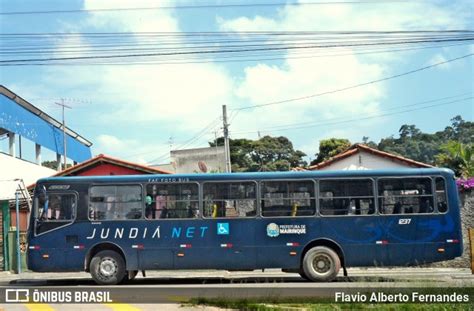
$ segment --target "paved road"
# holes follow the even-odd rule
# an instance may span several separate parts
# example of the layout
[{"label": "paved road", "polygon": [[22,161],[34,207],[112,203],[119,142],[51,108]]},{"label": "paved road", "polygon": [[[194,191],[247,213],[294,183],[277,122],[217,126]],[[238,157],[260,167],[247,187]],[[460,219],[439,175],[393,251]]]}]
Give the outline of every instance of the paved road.
[{"label": "paved road", "polygon": [[[180,307],[180,303],[191,297],[247,298],[256,297],[333,297],[336,291],[353,292],[365,290],[387,290],[395,288],[417,288],[436,287],[448,293],[464,288],[474,288],[474,276],[466,269],[459,269],[407,268],[405,269],[349,269],[349,277],[339,276],[334,282],[326,283],[314,283],[305,281],[296,274],[283,273],[278,270],[271,270],[264,272],[190,271],[165,271],[148,273],[146,279],[140,276],[130,284],[115,286],[97,286],[86,273],[26,273],[19,275],[0,273],[0,286],[4,288],[15,289],[19,288],[33,290],[38,289],[43,292],[52,291],[83,291],[95,293],[99,291],[109,291],[113,301],[127,303],[123,305],[102,303],[93,309],[104,310],[155,310],[149,305],[142,305],[143,302],[161,302],[160,309],[174,310]],[[34,310],[38,305],[19,304],[11,305],[0,305],[0,311],[2,306],[7,310]],[[46,310],[62,310],[64,305],[48,305],[40,305]],[[84,305],[67,305],[68,310],[85,310]]]},{"label": "paved road", "polygon": [[[314,283],[305,281],[298,274],[284,273],[277,269],[271,269],[264,271],[235,272],[211,270],[193,271],[155,271],[147,272],[147,277],[142,277],[140,273],[131,285],[138,286],[194,285],[231,284],[259,284],[264,287],[269,284],[281,286],[289,286],[300,285],[321,287],[346,285],[363,286],[367,283],[380,285],[385,283],[393,285],[400,283],[424,283],[428,282],[434,286],[438,285],[463,286],[474,286],[474,276],[469,269],[437,268],[371,268],[367,269],[357,268],[348,269],[349,277],[344,277],[341,272],[334,282],[326,283]],[[19,275],[6,272],[0,272],[0,286],[77,286],[86,287],[95,285],[88,273],[37,273],[27,272]]]}]

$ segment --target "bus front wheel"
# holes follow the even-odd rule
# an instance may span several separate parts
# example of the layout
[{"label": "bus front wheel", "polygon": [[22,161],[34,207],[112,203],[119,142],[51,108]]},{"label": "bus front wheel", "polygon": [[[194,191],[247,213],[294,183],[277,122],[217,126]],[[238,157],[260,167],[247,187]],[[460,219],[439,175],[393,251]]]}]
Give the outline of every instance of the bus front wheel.
[{"label": "bus front wheel", "polygon": [[115,285],[120,283],[124,278],[126,273],[125,266],[125,261],[121,255],[114,251],[109,250],[105,250],[97,253],[92,259],[90,265],[90,272],[95,282],[102,285]]},{"label": "bus front wheel", "polygon": [[313,248],[312,248],[305,254],[302,265],[304,276],[311,281],[326,282],[332,281],[337,275],[341,267],[341,263],[339,257],[335,251],[330,248],[323,246],[318,246]]}]

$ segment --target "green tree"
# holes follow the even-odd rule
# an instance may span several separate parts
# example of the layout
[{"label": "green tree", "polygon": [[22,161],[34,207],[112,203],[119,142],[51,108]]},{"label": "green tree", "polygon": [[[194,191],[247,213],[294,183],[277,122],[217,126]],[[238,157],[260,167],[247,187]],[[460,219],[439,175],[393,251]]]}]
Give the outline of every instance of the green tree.
[{"label": "green tree", "polygon": [[462,117],[458,115],[451,119],[451,125],[447,127],[442,131],[439,131],[433,134],[424,133],[415,126],[406,124],[401,126],[399,132],[399,138],[391,137],[381,139],[378,145],[378,149],[387,152],[396,154],[425,163],[433,164],[438,163],[435,159],[439,154],[447,152],[440,147],[450,141],[456,141],[465,144],[472,142],[474,135],[474,122],[465,121]]},{"label": "green tree", "polygon": [[405,124],[400,127],[399,132],[399,138],[395,138],[392,136],[381,140],[377,149],[391,153],[396,154],[425,163],[433,163],[434,157],[439,151],[439,146],[440,144],[439,139],[436,135],[423,133],[414,125],[409,125]]},{"label": "green tree", "polygon": [[474,144],[464,144],[457,141],[451,140],[441,146],[442,153],[438,154],[436,157],[436,165],[451,168],[457,176],[465,178],[469,177],[474,176]]},{"label": "green tree", "polygon": [[[57,162],[55,161],[43,161],[42,164],[43,167],[46,167],[55,170],[57,169]],[[72,167],[72,164],[67,164],[67,168]],[[64,165],[61,161],[61,167],[62,169]]]},{"label": "green tree", "polygon": [[302,159],[306,154],[298,150],[294,150],[293,145],[289,139],[283,136],[277,137],[265,136],[253,142],[253,150],[250,155],[254,165],[251,167],[251,171],[285,171],[289,170],[293,167],[307,165]]},{"label": "green tree", "polygon": [[362,140],[362,144],[366,145],[371,148],[378,149],[378,144],[373,141],[369,141],[369,137],[367,136],[363,136]]},{"label": "green tree", "polygon": [[[301,166],[308,164],[302,159],[306,154],[298,150],[294,150],[293,145],[289,139],[283,136],[277,137],[265,136],[257,140],[241,139],[229,139],[232,169],[233,172],[271,171],[286,171],[294,167]],[[210,146],[223,146],[223,138],[221,137],[213,142],[209,142]]]},{"label": "green tree", "polygon": [[311,165],[315,165],[324,161],[342,152],[350,147],[352,145],[348,139],[330,138],[330,139],[321,140],[319,144],[319,152],[315,154],[316,158],[311,162]]},{"label": "green tree", "polygon": [[56,170],[57,168],[57,162],[55,161],[44,161],[40,164],[44,167],[45,167]]},{"label": "green tree", "polygon": [[[252,140],[246,139],[229,139],[230,149],[230,154],[232,170],[234,172],[243,172],[247,171],[252,165],[252,160],[250,154],[253,149]],[[214,141],[209,143],[211,147],[220,146],[224,146],[224,137],[220,137]]]}]

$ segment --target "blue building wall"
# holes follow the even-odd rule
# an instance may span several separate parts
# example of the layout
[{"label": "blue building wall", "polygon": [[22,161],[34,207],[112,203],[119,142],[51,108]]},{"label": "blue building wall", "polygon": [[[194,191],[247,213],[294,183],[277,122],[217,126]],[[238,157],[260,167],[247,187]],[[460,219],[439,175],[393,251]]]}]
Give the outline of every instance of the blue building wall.
[{"label": "blue building wall", "polygon": [[[0,93],[0,127],[35,142],[35,143],[51,150],[58,154],[64,155],[63,136],[63,131],[50,123],[24,108],[11,99]],[[85,145],[70,135],[66,135],[67,153],[67,157],[77,162],[82,162],[91,158],[91,152],[90,147]]]}]

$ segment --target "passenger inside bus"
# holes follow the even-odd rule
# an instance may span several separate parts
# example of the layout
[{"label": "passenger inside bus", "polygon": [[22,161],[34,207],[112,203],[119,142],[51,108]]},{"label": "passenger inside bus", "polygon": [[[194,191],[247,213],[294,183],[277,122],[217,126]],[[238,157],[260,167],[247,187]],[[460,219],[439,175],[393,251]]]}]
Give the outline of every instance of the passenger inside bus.
[{"label": "passenger inside bus", "polygon": [[153,207],[153,202],[151,194],[147,194],[145,198],[145,214],[146,218],[151,219],[155,219],[156,217],[156,210],[154,206]]},{"label": "passenger inside bus", "polygon": [[49,200],[48,219],[51,220],[55,220],[58,218],[60,211],[60,200],[59,196],[53,194]]}]

